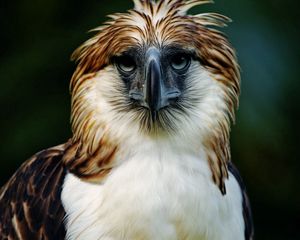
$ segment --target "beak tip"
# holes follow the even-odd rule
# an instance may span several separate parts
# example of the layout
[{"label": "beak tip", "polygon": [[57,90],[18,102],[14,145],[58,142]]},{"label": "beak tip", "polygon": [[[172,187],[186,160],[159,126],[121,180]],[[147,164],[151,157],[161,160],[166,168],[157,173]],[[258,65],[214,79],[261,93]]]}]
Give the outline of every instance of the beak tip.
[{"label": "beak tip", "polygon": [[151,118],[153,122],[155,122],[157,118],[158,114],[159,113],[155,110],[152,110],[151,113]]}]

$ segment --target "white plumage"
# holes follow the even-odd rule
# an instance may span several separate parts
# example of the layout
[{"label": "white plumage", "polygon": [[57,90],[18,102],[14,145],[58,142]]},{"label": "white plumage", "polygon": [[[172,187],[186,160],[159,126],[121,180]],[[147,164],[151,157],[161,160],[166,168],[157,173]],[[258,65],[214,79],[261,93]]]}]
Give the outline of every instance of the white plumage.
[{"label": "white plumage", "polygon": [[[66,211],[67,239],[71,240],[75,239],[90,240],[94,239],[115,240],[121,239],[136,240],[142,239],[151,240],[239,240],[244,239],[244,225],[241,190],[234,176],[230,174],[226,184],[227,193],[224,197],[218,187],[212,180],[207,158],[202,141],[210,130],[208,126],[215,126],[220,112],[220,108],[224,103],[221,88],[215,80],[211,78],[208,72],[195,61],[191,67],[192,77],[188,80],[197,92],[203,95],[202,100],[191,112],[192,117],[187,122],[183,115],[181,121],[181,129],[170,136],[153,139],[139,132],[139,124],[129,114],[123,115],[110,111],[111,107],[105,95],[117,96],[116,77],[111,67],[102,70],[90,84],[94,86],[86,96],[85,102],[93,109],[99,109],[98,118],[110,129],[115,130],[111,137],[121,142],[120,153],[116,158],[117,165],[99,186],[84,182],[71,174],[67,175],[64,185],[62,195],[63,204]],[[105,76],[106,81],[101,81]]]},{"label": "white plumage", "polygon": [[67,239],[95,240],[93,239],[114,240],[124,239],[137,240],[141,239],[148,240],[234,240],[244,240],[244,221],[242,211],[242,197],[240,188],[236,180],[231,174],[226,182],[227,193],[224,197],[218,188],[211,180],[211,173],[204,153],[193,153],[186,149],[180,149],[173,145],[154,142],[141,142],[134,156],[124,160],[124,164],[116,168],[102,185],[93,185],[84,182],[70,174],[66,177],[62,195],[63,203],[67,213]]}]

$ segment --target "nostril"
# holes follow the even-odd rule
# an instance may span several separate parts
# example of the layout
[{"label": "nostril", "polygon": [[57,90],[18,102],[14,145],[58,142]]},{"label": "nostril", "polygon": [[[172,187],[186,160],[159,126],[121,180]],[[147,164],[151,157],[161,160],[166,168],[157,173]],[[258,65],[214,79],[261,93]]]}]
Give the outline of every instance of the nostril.
[{"label": "nostril", "polygon": [[131,90],[129,93],[129,97],[134,100],[140,101],[144,99],[144,97],[143,93],[135,90]]},{"label": "nostril", "polygon": [[177,90],[173,90],[168,92],[167,93],[166,95],[168,99],[174,99],[178,98],[181,94],[181,92],[180,91],[176,89]]}]

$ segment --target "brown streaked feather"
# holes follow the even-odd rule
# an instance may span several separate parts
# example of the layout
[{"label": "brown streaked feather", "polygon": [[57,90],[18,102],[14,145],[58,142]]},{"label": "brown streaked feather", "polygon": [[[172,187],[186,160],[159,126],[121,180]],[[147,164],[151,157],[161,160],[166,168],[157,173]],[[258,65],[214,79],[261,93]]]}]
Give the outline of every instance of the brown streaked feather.
[{"label": "brown streaked feather", "polygon": [[[219,128],[215,129],[213,135],[208,138],[204,143],[204,145],[206,148],[207,155],[213,178],[213,180],[219,188],[224,196],[226,193],[225,181],[228,177],[228,170],[227,165],[231,158],[229,142],[229,133],[228,124],[220,122],[219,124]],[[229,119],[226,120],[229,121]]]},{"label": "brown streaked feather", "polygon": [[100,142],[99,142],[95,151],[91,152],[86,149],[88,146],[79,141],[71,144],[66,150],[66,152],[63,158],[64,163],[70,172],[84,180],[91,182],[99,182],[104,179],[113,167],[114,161],[114,157],[116,153],[118,147],[115,145],[111,145],[102,138]]},{"label": "brown streaked feather", "polygon": [[65,214],[61,201],[61,196],[62,186],[66,172],[62,162],[62,157],[68,144],[64,144],[59,146],[42,151],[34,156],[23,164],[6,185],[1,188],[0,193],[0,239],[6,239],[37,240],[41,239],[50,240],[55,240],[64,239],[65,235],[65,230],[63,222]]}]

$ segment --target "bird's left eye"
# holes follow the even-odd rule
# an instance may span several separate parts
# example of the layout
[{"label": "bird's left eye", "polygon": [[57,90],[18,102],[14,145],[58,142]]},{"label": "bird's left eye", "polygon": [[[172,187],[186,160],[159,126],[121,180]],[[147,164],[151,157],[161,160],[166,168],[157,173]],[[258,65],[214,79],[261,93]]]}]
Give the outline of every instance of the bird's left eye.
[{"label": "bird's left eye", "polygon": [[174,70],[179,71],[184,71],[188,69],[190,65],[191,61],[191,58],[187,55],[181,54],[177,54],[171,58],[171,66]]},{"label": "bird's left eye", "polygon": [[136,64],[133,58],[125,55],[126,56],[121,56],[116,59],[116,64],[119,70],[124,73],[128,74],[133,73],[136,68]]}]

